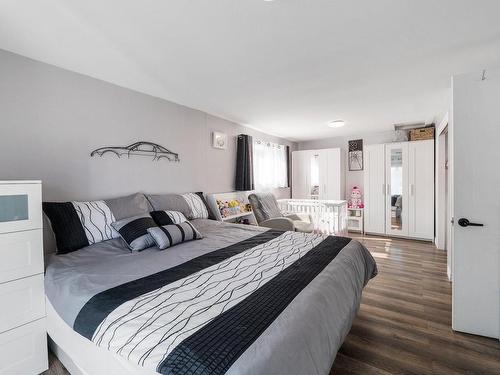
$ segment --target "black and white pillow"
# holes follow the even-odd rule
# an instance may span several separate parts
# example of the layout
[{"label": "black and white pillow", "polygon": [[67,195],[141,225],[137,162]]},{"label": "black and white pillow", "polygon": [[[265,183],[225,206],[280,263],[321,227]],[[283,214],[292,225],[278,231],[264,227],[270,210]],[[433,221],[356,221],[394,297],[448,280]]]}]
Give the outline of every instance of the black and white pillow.
[{"label": "black and white pillow", "polygon": [[165,249],[173,246],[180,243],[204,238],[201,234],[188,220],[180,224],[168,225],[157,227],[148,228],[148,232],[152,237],[159,249]]},{"label": "black and white pillow", "polygon": [[118,238],[118,234],[111,225],[115,220],[115,217],[106,203],[102,201],[76,202],[77,201],[72,202],[84,229],[88,240],[90,244],[96,243],[115,238]]},{"label": "black and white pillow", "polygon": [[115,221],[115,217],[107,204],[102,201],[75,202],[43,202],[43,210],[49,219],[56,238],[58,254],[62,254],[74,251],[86,246],[115,238],[118,238],[118,234],[110,224]]},{"label": "black and white pillow", "polygon": [[132,251],[139,251],[154,246],[155,242],[152,237],[148,232],[148,228],[158,227],[151,216],[144,214],[146,215],[135,216],[112,223],[112,225],[127,245]]},{"label": "black and white pillow", "polygon": [[158,226],[170,225],[175,224],[180,224],[188,220],[183,213],[179,211],[172,211],[169,210],[165,211],[153,211],[149,213],[153,219]]},{"label": "black and white pillow", "polygon": [[187,194],[182,194],[182,198],[183,197],[187,203],[191,211],[190,219],[208,219],[210,215],[209,211],[202,193],[185,193]]}]

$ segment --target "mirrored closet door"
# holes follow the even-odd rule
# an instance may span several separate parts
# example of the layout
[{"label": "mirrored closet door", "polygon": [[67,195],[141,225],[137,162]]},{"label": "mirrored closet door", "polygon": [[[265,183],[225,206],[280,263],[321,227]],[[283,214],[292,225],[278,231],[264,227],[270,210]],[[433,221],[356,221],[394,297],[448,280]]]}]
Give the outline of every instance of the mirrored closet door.
[{"label": "mirrored closet door", "polygon": [[408,201],[408,143],[396,143],[386,145],[386,234],[404,236],[408,236]]},{"label": "mirrored closet door", "polygon": [[309,180],[310,182],[308,187],[310,198],[315,200],[320,199],[320,193],[322,192],[320,188],[320,154],[314,151],[310,157],[310,173]]}]

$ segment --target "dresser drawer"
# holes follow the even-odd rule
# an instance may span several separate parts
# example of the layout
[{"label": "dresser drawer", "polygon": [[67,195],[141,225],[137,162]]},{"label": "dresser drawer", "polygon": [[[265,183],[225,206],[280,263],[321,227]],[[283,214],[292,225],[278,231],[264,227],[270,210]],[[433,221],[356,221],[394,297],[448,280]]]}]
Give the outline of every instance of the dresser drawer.
[{"label": "dresser drawer", "polygon": [[0,235],[0,283],[41,273],[44,271],[43,256],[43,238],[42,229],[28,231],[9,233]]},{"label": "dresser drawer", "polygon": [[42,228],[42,196],[40,183],[0,183],[0,233],[7,233],[19,231],[23,231]]},{"label": "dresser drawer", "polygon": [[0,375],[20,375],[24,374],[28,375],[39,374],[48,369],[47,339],[46,334],[45,319],[41,319],[34,322],[0,334]]},{"label": "dresser drawer", "polygon": [[32,321],[39,319],[45,316],[45,308],[44,281],[43,274],[33,276],[0,284],[0,298],[2,309],[0,323],[0,332],[2,332]]}]

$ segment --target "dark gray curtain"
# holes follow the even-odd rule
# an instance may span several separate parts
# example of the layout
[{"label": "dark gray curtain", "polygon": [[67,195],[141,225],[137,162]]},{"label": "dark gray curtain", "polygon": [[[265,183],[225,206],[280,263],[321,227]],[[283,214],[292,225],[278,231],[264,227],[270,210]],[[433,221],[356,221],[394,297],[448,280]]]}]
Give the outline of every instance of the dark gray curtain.
[{"label": "dark gray curtain", "polygon": [[240,191],[248,191],[254,189],[253,162],[253,141],[251,136],[243,134],[239,134],[237,141],[237,150],[236,173],[235,190]]}]

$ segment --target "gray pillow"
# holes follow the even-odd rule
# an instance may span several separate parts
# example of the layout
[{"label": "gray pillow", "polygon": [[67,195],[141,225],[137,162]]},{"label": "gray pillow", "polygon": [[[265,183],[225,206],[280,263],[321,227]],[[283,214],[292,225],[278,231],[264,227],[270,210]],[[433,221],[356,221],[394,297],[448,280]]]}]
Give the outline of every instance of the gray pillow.
[{"label": "gray pillow", "polygon": [[148,233],[152,236],[157,246],[161,249],[165,249],[173,246],[180,243],[203,238],[204,237],[200,233],[190,222],[186,221],[180,224],[167,225],[160,227],[153,227],[148,229]]},{"label": "gray pillow", "polygon": [[151,247],[155,245],[155,241],[148,232],[148,229],[157,226],[153,219],[149,214],[136,216],[118,221],[111,224],[130,249],[133,251],[139,251]]},{"label": "gray pillow", "polygon": [[105,202],[111,210],[116,220],[120,220],[147,213],[151,212],[151,206],[143,193],[136,193],[131,195],[112,199],[105,200]]},{"label": "gray pillow", "polygon": [[152,195],[146,195],[147,198],[155,211],[179,211],[190,220],[199,218],[208,219],[216,219],[209,207],[202,192],[196,192],[196,193],[174,194]]},{"label": "gray pillow", "polygon": [[177,194],[163,194],[159,195],[145,195],[154,210],[157,211],[178,211],[182,213],[185,217],[191,217],[191,210],[185,199],[181,195]]}]

